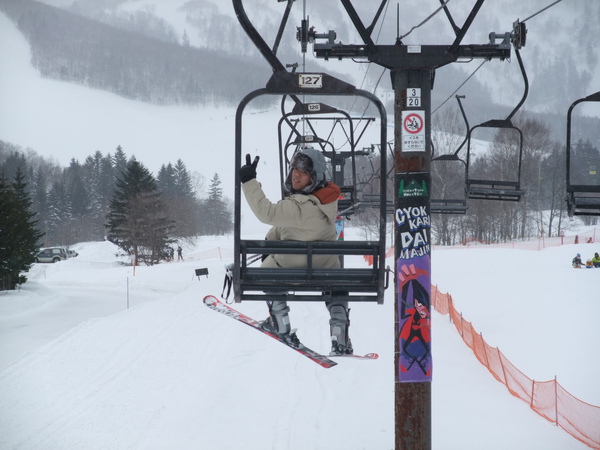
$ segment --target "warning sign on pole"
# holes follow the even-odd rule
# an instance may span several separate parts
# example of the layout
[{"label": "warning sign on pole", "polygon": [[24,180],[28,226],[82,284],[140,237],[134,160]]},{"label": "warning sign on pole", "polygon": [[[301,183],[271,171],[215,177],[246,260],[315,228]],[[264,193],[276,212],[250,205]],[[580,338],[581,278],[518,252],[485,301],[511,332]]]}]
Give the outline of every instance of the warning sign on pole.
[{"label": "warning sign on pole", "polygon": [[422,152],[426,151],[425,142],[425,111],[404,110],[402,113],[402,144],[401,151]]}]

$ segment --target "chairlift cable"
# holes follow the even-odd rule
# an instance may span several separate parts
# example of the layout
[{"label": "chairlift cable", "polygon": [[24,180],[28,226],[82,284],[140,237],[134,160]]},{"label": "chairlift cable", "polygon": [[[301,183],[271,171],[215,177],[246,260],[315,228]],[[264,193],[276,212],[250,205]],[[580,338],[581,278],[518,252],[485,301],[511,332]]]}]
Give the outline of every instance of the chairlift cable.
[{"label": "chairlift cable", "polygon": [[[384,10],[383,14],[383,18],[381,20],[379,30],[376,37],[375,42],[376,44],[379,40],[380,36],[388,9],[389,5],[389,0],[386,4],[385,12]],[[370,62],[366,71],[362,81],[360,85],[360,89],[362,89],[366,80],[369,70],[371,66]],[[373,88],[373,96],[382,77],[386,70],[384,67],[381,75],[378,80],[374,89]],[[355,98],[348,112],[351,113],[357,99]],[[367,107],[362,113],[361,118],[366,114]]]},{"label": "chairlift cable", "polygon": [[[376,44],[379,40],[380,36],[388,9],[389,5],[389,1],[388,1],[384,10],[377,35],[375,39]],[[380,75],[374,88],[373,89],[372,94],[375,95],[375,92],[381,80],[387,69],[383,68],[381,75]],[[360,85],[360,89],[362,89],[366,81],[367,76],[371,65],[369,61],[367,69]],[[354,98],[353,102],[348,111],[348,114],[351,114],[352,110],[356,104],[357,98]],[[360,116],[360,119],[364,118],[364,117],[369,106],[368,103]],[[335,149],[337,150],[343,147],[348,141],[347,140]]]},{"label": "chairlift cable", "polygon": [[530,19],[534,17],[548,9],[553,6],[562,1],[563,0],[557,0],[537,12],[523,20],[520,22],[525,22]]},{"label": "chairlift cable", "polygon": [[477,71],[487,62],[487,60],[483,60],[481,64],[477,67],[469,77],[465,79],[465,81],[453,92],[449,95],[447,99],[442,102],[431,114],[435,114],[437,110],[438,110],[449,100],[467,83],[470,78],[474,76]]},{"label": "chairlift cable", "polygon": [[431,19],[443,9],[450,1],[451,0],[446,0],[446,1],[442,3],[442,5],[426,18],[420,23],[412,27],[407,33],[403,35],[398,37],[398,40],[401,40],[407,36],[415,30],[423,25]]}]

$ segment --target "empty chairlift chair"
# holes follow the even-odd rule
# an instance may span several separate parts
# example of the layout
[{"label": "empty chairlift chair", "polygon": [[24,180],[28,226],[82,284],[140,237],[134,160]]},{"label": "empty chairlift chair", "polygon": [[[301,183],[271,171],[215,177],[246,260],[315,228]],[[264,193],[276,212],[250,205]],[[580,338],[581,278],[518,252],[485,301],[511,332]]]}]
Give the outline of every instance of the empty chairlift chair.
[{"label": "empty chairlift chair", "polygon": [[575,106],[583,102],[600,102],[600,91],[588,96],[580,99],[574,102],[569,108],[567,116],[567,124],[566,163],[567,167],[566,174],[567,202],[568,212],[569,216],[579,215],[600,216],[600,154],[597,148],[589,152],[578,151],[577,147],[573,146],[571,140],[572,133],[571,126],[572,112]]}]

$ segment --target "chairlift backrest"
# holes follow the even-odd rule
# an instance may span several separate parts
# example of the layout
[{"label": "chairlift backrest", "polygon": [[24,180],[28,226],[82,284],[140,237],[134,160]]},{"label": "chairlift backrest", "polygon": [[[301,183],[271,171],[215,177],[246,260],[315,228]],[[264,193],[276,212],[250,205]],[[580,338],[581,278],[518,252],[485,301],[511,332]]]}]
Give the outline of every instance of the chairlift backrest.
[{"label": "chairlift backrest", "polygon": [[[571,144],[571,120],[574,107],[583,102],[600,102],[600,91],[585,97],[577,100],[570,106],[567,116],[566,160],[566,171],[567,207],[569,216],[579,215],[586,216],[600,216],[600,167],[597,167],[597,170],[590,167],[587,171],[579,171],[580,173],[575,174],[576,168],[573,159],[574,150]],[[598,159],[598,166],[600,166],[600,157]],[[596,166],[592,162],[591,166]]]},{"label": "chairlift backrest", "polygon": [[[523,150],[523,134],[521,130],[512,124],[510,119],[496,119],[482,123],[471,128],[468,135],[467,154],[467,194],[469,199],[497,200],[506,201],[519,201],[524,193],[520,184]],[[472,178],[471,174],[473,162],[471,146],[473,130],[480,128],[493,128],[514,130],[518,136],[518,142],[516,170],[515,177],[511,179],[506,179],[498,180],[478,178]]]}]

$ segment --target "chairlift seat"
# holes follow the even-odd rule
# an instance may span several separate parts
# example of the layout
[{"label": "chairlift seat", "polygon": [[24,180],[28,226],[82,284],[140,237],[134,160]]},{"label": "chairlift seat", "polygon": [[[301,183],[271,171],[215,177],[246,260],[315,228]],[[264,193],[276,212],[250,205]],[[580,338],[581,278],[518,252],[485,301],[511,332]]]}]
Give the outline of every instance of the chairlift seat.
[{"label": "chairlift seat", "polygon": [[462,200],[446,199],[431,199],[431,203],[430,207],[431,213],[438,214],[466,214],[468,208],[466,201]]},{"label": "chairlift seat", "polygon": [[[381,249],[379,241],[287,241],[241,240],[240,245],[241,254],[239,275],[236,302],[247,300],[326,301],[330,300],[367,301],[382,303],[385,287],[380,267],[382,263],[381,258],[384,253]],[[307,255],[307,267],[295,268],[271,268],[251,267],[247,266],[248,256],[255,254],[296,254]],[[316,268],[312,266],[312,255],[355,255],[372,257],[373,263],[370,267],[348,268]]]},{"label": "chairlift seat", "polygon": [[338,209],[340,212],[344,211],[344,215],[348,215],[353,213],[353,207],[356,203],[355,195],[356,189],[352,186],[340,186],[341,192],[343,194],[343,199],[338,199]]},{"label": "chairlift seat", "polygon": [[568,198],[567,196],[568,212],[569,216],[578,215],[585,215],[596,216],[600,215],[600,186],[592,185],[570,185],[568,188]]},{"label": "chairlift seat", "polygon": [[468,197],[471,199],[494,200],[509,201],[519,201],[524,192],[520,187],[520,183],[516,181],[502,181],[482,180],[468,179],[467,184]]},{"label": "chairlift seat", "polygon": [[579,215],[600,216],[600,185],[596,184],[588,184],[584,185],[578,184],[574,184],[570,181],[572,176],[571,169],[572,150],[571,145],[571,125],[572,111],[579,103],[586,102],[600,102],[600,91],[577,100],[570,105],[567,115],[567,127],[566,146],[567,150],[566,171],[566,182],[568,215],[571,217],[574,215]]}]

